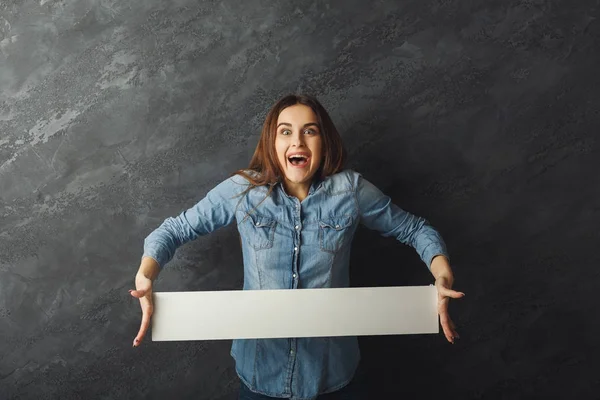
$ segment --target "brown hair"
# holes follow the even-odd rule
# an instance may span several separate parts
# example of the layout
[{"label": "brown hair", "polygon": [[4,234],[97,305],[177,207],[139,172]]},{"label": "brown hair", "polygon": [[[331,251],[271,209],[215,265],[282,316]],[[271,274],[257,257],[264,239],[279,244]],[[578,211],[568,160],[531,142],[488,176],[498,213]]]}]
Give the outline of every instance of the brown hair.
[{"label": "brown hair", "polygon": [[314,176],[321,179],[339,172],[343,169],[347,155],[340,136],[334,124],[326,110],[316,98],[308,95],[289,94],[278,100],[271,108],[267,114],[257,146],[248,168],[236,171],[232,176],[240,174],[251,182],[250,188],[265,185],[270,185],[269,193],[276,183],[282,179],[283,172],[277,158],[275,149],[276,127],[279,114],[286,108],[297,104],[301,104],[310,107],[316,115],[322,140],[323,162]]}]

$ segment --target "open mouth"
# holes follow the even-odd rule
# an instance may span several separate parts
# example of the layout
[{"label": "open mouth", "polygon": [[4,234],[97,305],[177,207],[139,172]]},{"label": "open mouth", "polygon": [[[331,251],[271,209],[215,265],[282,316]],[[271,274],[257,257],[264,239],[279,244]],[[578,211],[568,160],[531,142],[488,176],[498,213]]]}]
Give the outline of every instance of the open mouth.
[{"label": "open mouth", "polygon": [[297,154],[299,155],[293,155],[289,157],[288,156],[288,161],[292,166],[301,168],[306,166],[307,165],[310,158],[309,156],[303,155]]}]

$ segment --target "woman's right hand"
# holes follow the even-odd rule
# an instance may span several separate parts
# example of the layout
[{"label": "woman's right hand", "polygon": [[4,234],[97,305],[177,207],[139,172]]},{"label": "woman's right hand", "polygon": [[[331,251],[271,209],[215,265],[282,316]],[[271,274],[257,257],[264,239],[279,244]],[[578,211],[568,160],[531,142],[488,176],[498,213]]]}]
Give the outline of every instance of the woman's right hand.
[{"label": "woman's right hand", "polygon": [[135,279],[136,290],[129,290],[130,294],[140,300],[140,304],[142,311],[142,319],[139,331],[133,342],[133,346],[136,347],[141,343],[149,327],[152,314],[154,310],[152,296],[152,280],[142,274],[138,273]]}]

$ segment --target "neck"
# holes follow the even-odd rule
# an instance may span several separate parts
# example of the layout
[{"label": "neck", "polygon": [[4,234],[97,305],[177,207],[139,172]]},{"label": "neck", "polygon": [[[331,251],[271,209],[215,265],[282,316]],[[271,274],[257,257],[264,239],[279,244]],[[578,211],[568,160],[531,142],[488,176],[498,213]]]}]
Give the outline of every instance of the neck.
[{"label": "neck", "polygon": [[284,181],[284,187],[287,194],[295,197],[302,201],[308,196],[309,190],[312,182],[302,183],[295,183],[288,181],[286,178]]}]

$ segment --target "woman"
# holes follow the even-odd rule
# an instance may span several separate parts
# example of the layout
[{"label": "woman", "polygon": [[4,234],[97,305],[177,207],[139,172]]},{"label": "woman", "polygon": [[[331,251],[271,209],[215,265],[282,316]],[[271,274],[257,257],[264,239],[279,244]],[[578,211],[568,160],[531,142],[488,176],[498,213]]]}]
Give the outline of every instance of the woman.
[{"label": "woman", "polygon": [[[346,156],[340,136],[327,112],[314,97],[300,95],[289,95],[279,100],[268,113],[257,148],[247,170],[240,170],[214,188],[196,205],[175,218],[168,218],[145,239],[143,256],[135,281],[137,288],[130,293],[139,299],[143,313],[140,329],[133,346],[138,346],[146,333],[152,312],[152,283],[161,269],[173,256],[177,248],[187,242],[236,221],[241,239],[244,264],[244,290],[262,289],[328,288],[349,286],[349,266],[350,244],[359,222],[414,247],[435,278],[439,301],[438,311],[445,336],[451,344],[458,336],[447,309],[449,297],[460,298],[465,294],[451,290],[453,277],[443,239],[425,219],[412,215],[390,202],[390,198],[356,172],[343,169]],[[335,398],[352,398],[351,381],[359,363],[360,355],[356,337],[332,337],[328,338],[301,338],[234,340],[231,351],[241,383],[240,399],[290,398],[294,399]]]}]

